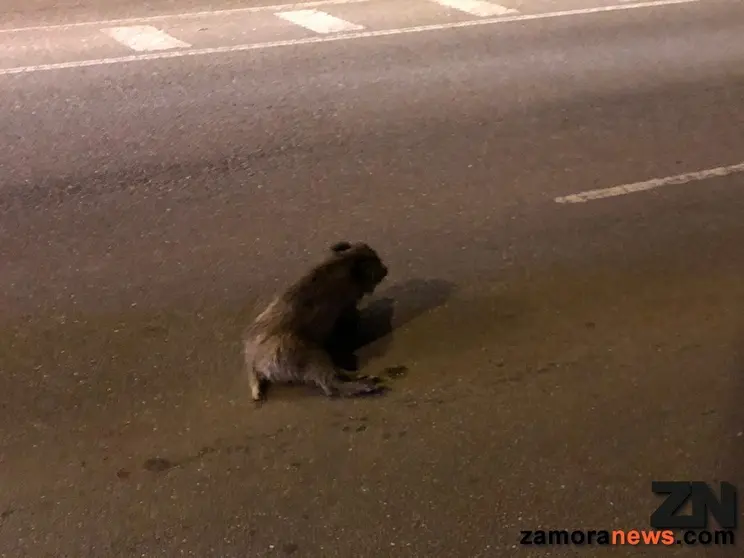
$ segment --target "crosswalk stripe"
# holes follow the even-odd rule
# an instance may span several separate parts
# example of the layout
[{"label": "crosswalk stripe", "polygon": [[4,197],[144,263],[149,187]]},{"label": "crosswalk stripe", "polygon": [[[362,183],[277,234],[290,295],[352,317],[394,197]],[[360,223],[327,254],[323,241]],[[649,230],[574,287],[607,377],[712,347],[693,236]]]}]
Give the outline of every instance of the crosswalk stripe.
[{"label": "crosswalk stripe", "polygon": [[103,32],[118,42],[137,52],[150,51],[158,51],[179,48],[186,48],[191,47],[191,44],[181,41],[162,31],[152,26],[142,25],[144,26],[135,26],[115,27],[102,29]]},{"label": "crosswalk stripe", "polygon": [[301,10],[277,12],[275,15],[285,20],[320,34],[334,33],[348,31],[358,31],[364,29],[364,27],[333,16],[325,12],[312,9],[310,10]]},{"label": "crosswalk stripe", "polygon": [[516,13],[519,11],[498,4],[481,0],[434,0],[435,2],[447,7],[468,13],[469,14],[480,17],[490,17]]},{"label": "crosswalk stripe", "polygon": [[[147,26],[131,26],[91,29],[92,36],[76,31],[64,36],[54,37],[47,34],[19,36],[19,42],[15,44],[8,40],[0,40],[0,51],[7,50],[11,56],[0,58],[0,77],[41,72],[180,58],[254,51],[323,43],[400,36],[438,31],[472,28],[489,25],[583,17],[592,14],[627,12],[640,9],[661,8],[665,6],[700,4],[701,0],[636,0],[613,5],[588,7],[550,12],[522,13],[452,20],[446,16],[443,21],[402,27],[370,29],[322,13],[322,20],[334,22],[333,26],[315,27],[313,35],[297,37],[290,27],[298,24],[291,21],[293,14],[289,11],[271,11],[260,19],[282,17],[287,21],[282,30],[278,30],[276,23],[267,25],[267,33],[276,39],[267,41],[258,28],[259,22],[229,20],[230,25],[227,31],[221,30],[218,25],[200,27],[200,22],[181,26],[177,34],[197,46],[175,38],[156,28]],[[119,56],[110,52],[112,47],[100,39],[114,37],[134,52]],[[58,61],[60,51],[67,51],[68,61]],[[23,61],[29,52],[27,65],[13,65]],[[387,14],[383,24],[394,25]],[[240,37],[231,36],[236,29],[240,31]],[[369,25],[380,26],[379,19]],[[245,38],[256,42],[238,42]],[[369,9],[377,5],[370,0]],[[361,17],[353,20],[366,23]],[[293,38],[282,39],[286,34]],[[0,39],[9,36],[0,34]],[[436,0],[423,0],[428,3]],[[39,47],[43,40],[45,46]],[[455,0],[438,0],[443,2]]]}]

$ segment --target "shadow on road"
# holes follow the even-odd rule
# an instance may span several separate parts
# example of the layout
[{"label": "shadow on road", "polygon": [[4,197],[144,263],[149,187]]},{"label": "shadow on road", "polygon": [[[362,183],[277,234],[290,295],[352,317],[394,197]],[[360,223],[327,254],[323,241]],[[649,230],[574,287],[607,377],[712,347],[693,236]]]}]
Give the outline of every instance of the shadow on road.
[{"label": "shadow on road", "polygon": [[349,371],[357,371],[367,362],[384,355],[393,339],[394,330],[401,327],[420,316],[446,303],[454,291],[455,285],[447,281],[435,279],[415,279],[398,283],[381,292],[382,297],[374,299],[360,310],[360,325],[354,338],[342,341],[338,350],[337,361],[342,368]]}]

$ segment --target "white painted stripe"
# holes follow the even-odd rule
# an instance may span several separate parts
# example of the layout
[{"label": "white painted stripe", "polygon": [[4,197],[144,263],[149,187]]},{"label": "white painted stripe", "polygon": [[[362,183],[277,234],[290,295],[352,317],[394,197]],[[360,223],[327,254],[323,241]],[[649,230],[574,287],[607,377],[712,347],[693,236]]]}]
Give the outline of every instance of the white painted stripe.
[{"label": "white painted stripe", "polygon": [[518,12],[518,10],[505,7],[499,4],[489,2],[481,0],[433,0],[438,4],[476,16],[481,17],[490,17],[509,14]]},{"label": "white painted stripe", "polygon": [[359,31],[364,27],[335,17],[325,12],[312,9],[310,10],[302,10],[278,12],[275,15],[285,20],[320,34],[336,33],[347,31]]},{"label": "white painted stripe", "polygon": [[248,7],[217,10],[179,13],[105,20],[97,20],[50,25],[33,26],[14,28],[0,29],[0,34],[61,29],[66,29],[85,26],[97,26],[101,27],[120,26],[129,24],[151,22],[172,19],[181,19],[215,17],[233,14],[261,12],[267,11],[272,12],[302,8],[311,8],[329,5],[338,5],[367,3],[371,0],[318,0],[306,2]]},{"label": "white painted stripe", "polygon": [[495,18],[393,29],[332,35],[300,39],[209,48],[184,50],[69,62],[6,68],[0,68],[0,76],[33,73],[37,72],[90,67],[145,61],[149,61],[218,54],[227,54],[284,47],[334,42],[368,38],[384,37],[423,32],[473,27],[477,26],[548,19],[648,8],[685,4],[699,3],[701,0],[656,0],[646,2],[535,14],[510,16]]},{"label": "white painted stripe", "polygon": [[554,198],[556,203],[584,203],[592,200],[625,195],[636,192],[649,190],[665,186],[684,184],[716,177],[724,177],[737,173],[744,172],[744,162],[733,165],[718,167],[705,170],[650,180],[608,188],[592,190],[566,196]]},{"label": "white painted stripe", "polygon": [[188,48],[192,46],[189,43],[183,42],[152,26],[143,25],[139,26],[115,27],[102,30],[103,32],[122,44],[137,52],[167,50],[177,48]]}]

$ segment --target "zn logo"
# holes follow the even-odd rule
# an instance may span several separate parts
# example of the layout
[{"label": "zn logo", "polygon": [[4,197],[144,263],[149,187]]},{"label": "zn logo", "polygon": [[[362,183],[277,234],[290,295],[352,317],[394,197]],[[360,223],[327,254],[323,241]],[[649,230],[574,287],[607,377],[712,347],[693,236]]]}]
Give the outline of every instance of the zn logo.
[{"label": "zn logo", "polygon": [[[650,517],[650,525],[658,530],[675,529],[706,529],[708,525],[708,514],[714,516],[718,524],[724,529],[736,529],[738,516],[737,490],[731,483],[721,482],[720,499],[716,497],[713,491],[707,483],[699,481],[652,481],[652,490],[655,494],[668,495],[666,499]],[[689,515],[675,515],[690,499],[693,512]]]}]

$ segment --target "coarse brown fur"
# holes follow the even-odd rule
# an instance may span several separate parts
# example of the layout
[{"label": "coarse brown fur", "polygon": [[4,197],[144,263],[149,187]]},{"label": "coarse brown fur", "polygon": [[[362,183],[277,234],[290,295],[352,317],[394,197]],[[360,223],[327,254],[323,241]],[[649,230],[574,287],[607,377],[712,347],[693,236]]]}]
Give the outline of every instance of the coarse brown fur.
[{"label": "coarse brown fur", "polygon": [[312,269],[273,300],[248,328],[243,340],[245,364],[253,401],[260,401],[263,397],[262,383],[302,383],[318,386],[326,396],[339,395],[349,397],[378,392],[381,388],[372,377],[344,381],[328,350],[328,342],[340,329],[355,328],[358,321],[357,305],[364,296],[372,293],[388,274],[388,270],[376,252],[368,244],[340,242],[333,245],[327,258]]}]

